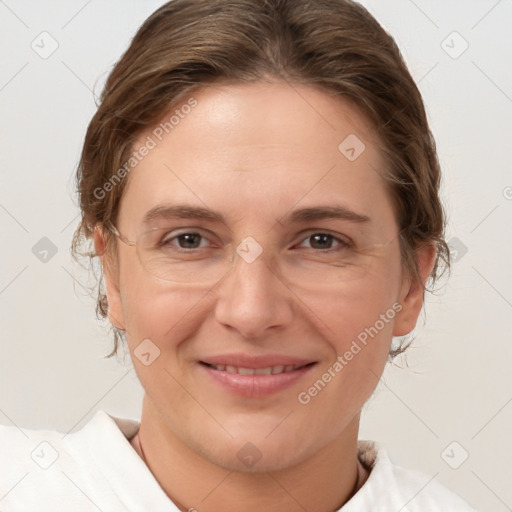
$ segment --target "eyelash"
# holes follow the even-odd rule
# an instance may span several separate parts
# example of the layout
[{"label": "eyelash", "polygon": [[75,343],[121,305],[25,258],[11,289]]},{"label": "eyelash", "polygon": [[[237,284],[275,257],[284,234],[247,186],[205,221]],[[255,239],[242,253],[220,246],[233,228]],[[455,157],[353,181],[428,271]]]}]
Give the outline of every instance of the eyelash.
[{"label": "eyelash", "polygon": [[[301,244],[305,241],[317,235],[326,235],[333,238],[331,239],[339,244],[337,247],[325,249],[318,249],[310,248],[315,252],[327,252],[350,248],[353,244],[349,241],[336,236],[331,233],[324,231],[315,231],[306,236],[302,241]],[[162,239],[159,245],[162,246],[171,245],[178,251],[192,253],[203,248],[199,247],[190,249],[175,246],[172,242],[180,237],[187,235],[197,235],[201,237],[201,239],[208,240],[208,238],[197,232],[191,231],[186,231],[167,239]]]}]

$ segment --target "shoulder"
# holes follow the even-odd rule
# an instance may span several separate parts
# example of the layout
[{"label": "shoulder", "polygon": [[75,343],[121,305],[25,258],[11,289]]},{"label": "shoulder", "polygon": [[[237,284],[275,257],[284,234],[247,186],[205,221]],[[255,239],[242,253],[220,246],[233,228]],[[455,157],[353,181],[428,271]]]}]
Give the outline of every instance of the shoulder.
[{"label": "shoulder", "polygon": [[0,425],[0,510],[4,512],[39,511],[74,510],[79,512],[97,509],[89,498],[89,493],[96,494],[107,490],[107,485],[99,477],[102,473],[101,464],[94,452],[94,440],[106,439],[111,445],[110,451],[114,452],[118,446],[128,442],[125,436],[136,431],[137,422],[128,420],[122,425],[125,431],[117,425],[112,417],[103,411],[97,411],[93,418],[79,431],[72,433],[66,433],[50,430],[27,429],[12,425]]},{"label": "shoulder", "polygon": [[32,430],[15,426],[0,425],[0,473],[2,477],[0,481],[0,510],[4,511],[17,510],[30,510],[31,505],[36,510],[38,505],[34,498],[38,494],[44,501],[46,491],[42,489],[56,489],[58,485],[62,485],[62,473],[58,474],[56,470],[56,462],[64,456],[62,436],[59,432],[47,430]]},{"label": "shoulder", "polygon": [[467,502],[436,480],[437,474],[429,475],[413,470],[404,468],[393,463],[385,449],[377,443],[370,441],[359,441],[359,457],[361,461],[371,471],[368,479],[355,496],[342,508],[343,512],[350,512],[363,509],[370,509],[375,512],[388,512],[400,510],[404,512],[441,512],[447,510],[451,512],[477,512]]},{"label": "shoulder", "polygon": [[[16,426],[0,425],[0,468],[3,475],[8,475],[19,471],[32,469],[38,467],[42,469],[46,469],[52,465],[58,458],[61,450],[56,450],[62,446],[62,436],[59,432],[47,430],[34,430],[23,428]],[[0,486],[6,482],[1,481]]]}]

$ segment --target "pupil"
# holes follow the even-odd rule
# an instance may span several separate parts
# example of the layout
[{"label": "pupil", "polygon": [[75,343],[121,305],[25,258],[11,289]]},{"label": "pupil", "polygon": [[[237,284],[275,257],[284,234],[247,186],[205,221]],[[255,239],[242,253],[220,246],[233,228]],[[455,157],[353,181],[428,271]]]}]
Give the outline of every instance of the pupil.
[{"label": "pupil", "polygon": [[[319,249],[320,248],[326,248],[325,243],[330,246],[330,242],[332,242],[332,235],[328,234],[316,234],[312,235],[312,241],[315,241],[311,244],[313,248],[315,245],[320,245]],[[318,244],[317,243],[320,239],[320,243]]]},{"label": "pupil", "polygon": [[[180,246],[186,246],[183,248],[197,248],[197,244],[194,243],[194,238],[196,239],[196,243],[199,238],[199,234],[183,234],[178,237],[180,242]],[[185,240],[184,245],[182,242]]]}]

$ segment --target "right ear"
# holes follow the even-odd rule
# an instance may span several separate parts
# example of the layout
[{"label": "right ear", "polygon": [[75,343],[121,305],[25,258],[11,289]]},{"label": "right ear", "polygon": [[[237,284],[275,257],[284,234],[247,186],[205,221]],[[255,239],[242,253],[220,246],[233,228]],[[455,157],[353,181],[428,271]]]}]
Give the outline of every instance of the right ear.
[{"label": "right ear", "polygon": [[106,290],[108,306],[108,317],[110,322],[117,328],[121,330],[125,330],[125,325],[121,298],[119,288],[119,281],[117,267],[117,262],[112,261],[112,256],[107,250],[107,237],[112,235],[107,235],[102,227],[97,225],[94,230],[94,243],[95,251],[99,258],[102,266]]}]

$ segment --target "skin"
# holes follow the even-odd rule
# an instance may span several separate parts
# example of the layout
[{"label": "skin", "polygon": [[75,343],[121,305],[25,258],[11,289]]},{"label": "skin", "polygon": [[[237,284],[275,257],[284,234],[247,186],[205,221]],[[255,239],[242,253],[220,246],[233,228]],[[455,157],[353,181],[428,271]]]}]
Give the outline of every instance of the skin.
[{"label": "skin", "polygon": [[[206,225],[222,240],[230,240],[235,248],[245,236],[253,236],[263,248],[261,256],[249,264],[240,259],[216,286],[172,285],[153,279],[141,265],[135,248],[118,241],[116,258],[103,257],[111,323],[126,331],[133,364],[145,392],[140,429],[132,444],[138,452],[141,441],[148,467],[169,497],[184,510],[194,507],[200,512],[268,511],[333,511],[346,501],[357,481],[359,489],[369,475],[357,461],[357,440],[361,409],[376,387],[385,365],[392,337],[405,335],[414,328],[423,303],[422,283],[411,280],[402,267],[398,241],[375,253],[370,270],[362,278],[317,286],[286,282],[266,264],[273,250],[293,249],[304,240],[303,250],[315,251],[307,234],[296,237],[303,230],[336,232],[363,241],[390,241],[399,233],[392,204],[382,176],[383,163],[371,125],[353,106],[311,86],[293,86],[278,81],[238,85],[220,85],[198,89],[193,95],[199,104],[132,170],[122,199],[117,227],[130,241],[137,237],[145,212],[160,202],[185,203],[220,211],[227,223]],[[203,357],[234,352],[294,355],[317,363],[307,376],[282,391],[263,398],[241,398],[210,382],[197,365]],[[353,340],[397,302],[403,307],[307,406],[298,402],[297,395],[310,387],[350,346]],[[371,218],[364,225],[337,219],[303,222],[297,225],[276,222],[296,207],[340,205]],[[161,356],[145,367],[132,352],[147,337],[159,348]],[[349,134],[355,134],[367,147],[352,163],[337,148]],[[255,445],[263,457],[253,466],[245,467],[236,454],[248,441]],[[429,245],[417,253],[422,282],[431,270],[435,253]],[[104,249],[104,237],[99,229],[94,240],[99,253]],[[205,221],[180,220],[178,226],[206,226]],[[140,142],[152,133],[141,133]]]}]

